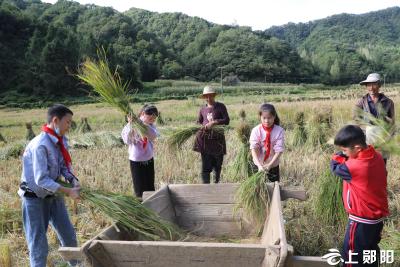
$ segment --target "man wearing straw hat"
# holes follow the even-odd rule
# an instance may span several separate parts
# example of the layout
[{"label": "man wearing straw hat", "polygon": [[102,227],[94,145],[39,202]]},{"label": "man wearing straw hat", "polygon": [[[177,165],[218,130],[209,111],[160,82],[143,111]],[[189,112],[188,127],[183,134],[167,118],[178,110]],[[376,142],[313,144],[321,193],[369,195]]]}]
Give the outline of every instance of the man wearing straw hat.
[{"label": "man wearing straw hat", "polygon": [[215,183],[218,183],[220,179],[223,157],[226,153],[226,143],[224,134],[219,131],[214,131],[213,128],[216,125],[228,125],[230,120],[226,107],[224,104],[215,101],[216,93],[214,89],[209,86],[205,86],[202,94],[200,97],[206,100],[207,104],[200,109],[197,123],[204,125],[197,133],[194,146],[194,151],[201,153],[202,163],[202,171],[201,175],[203,183],[210,183],[210,175],[213,170],[215,171]]},{"label": "man wearing straw hat", "polygon": [[[387,123],[393,125],[395,117],[394,102],[382,93],[380,93],[381,81],[380,75],[377,73],[370,73],[366,79],[360,82],[360,85],[365,85],[367,90],[367,94],[362,97],[356,104],[354,112],[354,118],[362,118],[367,122],[369,122],[367,116],[360,116],[360,111],[367,113],[374,117],[379,119],[383,119]],[[367,144],[374,144],[376,138],[379,134],[379,129],[381,128],[371,125],[367,125],[366,130]],[[388,156],[384,153],[383,157],[386,164]]]}]

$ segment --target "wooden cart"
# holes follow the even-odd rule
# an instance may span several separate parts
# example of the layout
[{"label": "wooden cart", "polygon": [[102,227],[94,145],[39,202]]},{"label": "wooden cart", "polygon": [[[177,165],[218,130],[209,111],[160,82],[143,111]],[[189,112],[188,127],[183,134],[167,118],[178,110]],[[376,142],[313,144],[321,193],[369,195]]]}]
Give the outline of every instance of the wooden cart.
[{"label": "wooden cart", "polygon": [[[299,267],[309,267],[330,266],[319,257],[293,256],[293,247],[287,243],[285,233],[281,202],[287,198],[306,199],[305,191],[286,188],[280,188],[279,183],[269,183],[268,188],[271,199],[269,209],[269,215],[266,219],[260,242],[252,244],[163,241],[140,241],[137,235],[123,231],[115,226],[110,226],[79,248],[63,247],[58,250],[66,260],[75,259],[85,260],[87,264],[96,267],[160,266],[167,267],[185,267],[189,266],[208,267],[226,266],[233,267],[251,266],[276,267],[286,266]],[[240,184],[185,185],[168,185],[155,192],[145,192],[143,204],[157,212],[160,216],[197,235],[209,237],[223,236],[236,237],[245,237],[254,232],[254,225],[240,215],[233,212],[234,204],[234,194]]]}]

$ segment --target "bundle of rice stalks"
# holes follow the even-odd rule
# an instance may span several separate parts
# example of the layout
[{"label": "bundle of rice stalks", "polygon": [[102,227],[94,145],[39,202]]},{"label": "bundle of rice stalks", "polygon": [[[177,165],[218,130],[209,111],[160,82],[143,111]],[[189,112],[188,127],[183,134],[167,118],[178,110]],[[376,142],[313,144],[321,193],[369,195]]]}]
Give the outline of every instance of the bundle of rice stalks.
[{"label": "bundle of rice stalks", "polygon": [[32,124],[30,123],[26,123],[27,134],[26,135],[26,140],[29,141],[31,140],[36,136],[34,132],[33,133]]},{"label": "bundle of rice stalks", "polygon": [[307,123],[305,128],[307,137],[306,145],[309,147],[322,146],[326,144],[328,137],[328,132],[329,128],[327,124],[324,122],[325,120],[322,114],[318,113],[314,113],[311,117]]},{"label": "bundle of rice stalks", "polygon": [[100,147],[104,148],[117,147],[123,146],[123,143],[121,139],[116,135],[110,132],[101,132],[99,133],[88,133],[78,136],[71,140],[71,144],[73,148],[83,148]]},{"label": "bundle of rice stalks", "polygon": [[2,134],[0,132],[0,142],[6,143],[6,141]]},{"label": "bundle of rice stalks", "polygon": [[318,109],[318,113],[321,115],[318,115],[322,118],[320,118],[321,122],[325,124],[328,128],[331,128],[333,121],[333,111],[331,106],[323,106],[319,108]]},{"label": "bundle of rice stalks", "polygon": [[12,232],[18,229],[20,224],[22,223],[21,213],[20,210],[16,209],[12,209],[5,206],[1,206],[0,209],[0,237],[4,234]]},{"label": "bundle of rice stalks", "polygon": [[10,247],[9,243],[5,240],[4,241],[0,240],[0,266],[5,267],[11,267],[11,254]]},{"label": "bundle of rice stalks", "polygon": [[235,197],[236,202],[235,211],[237,211],[242,208],[247,216],[254,219],[258,227],[262,226],[268,214],[266,213],[268,212],[267,208],[270,202],[266,179],[266,172],[257,172],[243,182],[242,182],[240,186],[236,192]]},{"label": "bundle of rice stalks", "polygon": [[305,127],[304,112],[297,112],[295,116],[295,125],[293,131],[292,142],[292,146],[300,146],[305,144],[307,139],[306,130],[305,132]]},{"label": "bundle of rice stalks", "polygon": [[394,250],[395,258],[394,262],[399,262],[400,258],[400,255],[397,253],[400,252],[400,232],[398,228],[396,230],[396,227],[393,222],[390,222],[386,224],[383,230],[382,239],[380,243],[380,247],[383,249],[388,250]]},{"label": "bundle of rice stalks", "polygon": [[251,166],[251,154],[249,148],[249,141],[251,130],[249,124],[244,121],[241,121],[236,129],[237,135],[240,141],[240,145],[239,150],[230,169],[230,171],[233,181],[239,181],[243,179],[247,179],[252,173]]},{"label": "bundle of rice stalks", "polygon": [[[167,144],[170,150],[178,149],[181,149],[184,143],[194,135],[200,130],[204,127],[200,125],[195,125],[197,126],[192,126],[174,131],[167,139]],[[225,127],[221,125],[217,125],[212,127],[213,128],[205,131],[215,132],[223,135]]]},{"label": "bundle of rice stalks", "polygon": [[71,122],[71,128],[72,130],[76,130],[77,129],[77,125],[75,121],[73,119]]},{"label": "bundle of rice stalks", "polygon": [[239,112],[239,116],[242,121],[244,121],[246,118],[246,114],[245,110],[241,109]]},{"label": "bundle of rice stalks", "polygon": [[77,129],[77,132],[81,133],[85,133],[93,131],[92,130],[91,126],[90,126],[86,117],[82,117],[84,118],[81,118],[81,122]]},{"label": "bundle of rice stalks", "polygon": [[[127,230],[136,232],[151,240],[176,240],[182,237],[182,233],[178,227],[164,220],[153,211],[147,208],[135,197],[131,196],[93,190],[86,188],[81,188],[80,197],[83,201],[87,201],[92,206],[116,222]],[[65,186],[71,186],[68,184],[60,183]]]},{"label": "bundle of rice stalks", "polygon": [[157,118],[156,123],[161,126],[161,125],[165,125],[165,122],[162,116],[161,117],[161,112],[159,112]]},{"label": "bundle of rice stalks", "polygon": [[99,60],[96,62],[90,59],[86,59],[79,71],[80,73],[76,76],[80,79],[90,86],[91,86],[94,91],[100,95],[102,101],[117,108],[125,115],[129,114],[132,118],[132,127],[143,137],[147,132],[147,127],[142,122],[134,113],[131,108],[129,102],[129,97],[127,93],[129,88],[129,82],[123,82],[116,69],[113,74],[109,67],[109,66],[104,49],[101,50],[98,50],[98,56]]},{"label": "bundle of rice stalks", "polygon": [[0,160],[6,160],[12,158],[17,158],[22,155],[23,152],[27,144],[27,142],[25,141],[18,141],[20,142],[11,143],[1,148],[0,149]]},{"label": "bundle of rice stalks", "polygon": [[316,185],[317,194],[314,202],[314,211],[317,217],[324,223],[330,226],[334,226],[338,224],[343,225],[347,222],[347,215],[344,208],[342,198],[342,179],[332,174],[328,167],[318,178]]},{"label": "bundle of rice stalks", "polygon": [[355,121],[362,126],[365,126],[365,129],[367,141],[368,144],[372,144],[375,148],[379,149],[383,154],[391,154],[400,155],[400,136],[395,134],[396,133],[396,129],[394,124],[388,122],[383,118],[377,118],[370,114],[362,111],[360,111],[360,116],[358,116],[359,119]]}]

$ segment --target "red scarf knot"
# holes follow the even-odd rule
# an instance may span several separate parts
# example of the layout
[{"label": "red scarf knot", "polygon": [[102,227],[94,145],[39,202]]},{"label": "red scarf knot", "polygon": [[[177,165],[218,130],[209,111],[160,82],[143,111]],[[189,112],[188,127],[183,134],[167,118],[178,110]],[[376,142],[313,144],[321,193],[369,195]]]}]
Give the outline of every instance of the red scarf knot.
[{"label": "red scarf knot", "polygon": [[266,137],[264,141],[265,154],[264,157],[264,163],[267,160],[270,155],[271,149],[271,133],[274,127],[274,125],[273,125],[270,127],[269,127],[262,125],[262,127],[266,133]]},{"label": "red scarf knot", "polygon": [[54,130],[45,125],[42,126],[42,131],[51,135],[57,138],[59,147],[61,152],[66,166],[69,171],[71,172],[71,168],[72,162],[70,155],[68,151],[64,145],[63,141],[63,137],[56,134]]}]

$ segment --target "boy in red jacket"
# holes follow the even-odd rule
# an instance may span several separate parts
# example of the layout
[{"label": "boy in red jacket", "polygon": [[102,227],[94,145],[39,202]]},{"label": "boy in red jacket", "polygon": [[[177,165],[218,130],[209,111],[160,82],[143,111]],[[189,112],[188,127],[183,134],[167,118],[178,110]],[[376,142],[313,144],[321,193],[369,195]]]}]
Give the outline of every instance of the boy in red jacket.
[{"label": "boy in red jacket", "polygon": [[[380,251],[378,245],[380,241],[384,218],[389,215],[387,193],[387,173],[384,161],[381,155],[371,146],[366,144],[366,138],[364,133],[360,127],[353,125],[347,125],[340,130],[335,137],[334,144],[338,146],[343,152],[336,153],[332,158],[331,163],[331,171],[343,179],[343,201],[346,212],[349,214],[349,221],[347,226],[342,254],[345,263],[350,261],[354,264],[346,264],[343,266],[379,266],[379,261]],[[363,264],[363,254],[365,250],[375,251],[377,260],[371,264]],[[358,261],[358,265],[353,263]]]}]

